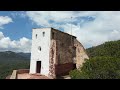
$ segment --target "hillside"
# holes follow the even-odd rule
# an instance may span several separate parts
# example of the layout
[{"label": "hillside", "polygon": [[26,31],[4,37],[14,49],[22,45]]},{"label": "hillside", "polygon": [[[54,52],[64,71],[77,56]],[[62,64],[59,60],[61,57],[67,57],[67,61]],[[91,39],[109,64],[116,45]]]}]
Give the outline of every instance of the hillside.
[{"label": "hillside", "polygon": [[[6,52],[0,52],[0,79],[5,79],[5,77],[11,74],[14,69],[25,69],[23,68],[28,69],[29,69],[29,68],[30,58],[29,60],[30,57],[28,59],[28,53],[26,56],[26,53],[22,53],[21,55],[21,53],[17,53],[9,51],[4,51]],[[29,55],[30,56],[30,53]]]},{"label": "hillside", "polygon": [[89,48],[88,47],[87,52],[90,58],[91,57],[102,56],[115,57],[120,58],[120,40],[116,41],[112,41],[106,42],[105,43],[95,47]]},{"label": "hillside", "polygon": [[27,59],[30,59],[31,53],[25,53],[21,52],[16,54],[18,54],[18,55],[23,57]]},{"label": "hillside", "polygon": [[20,59],[29,60],[30,58],[30,53],[17,53],[10,51],[6,51],[4,52],[0,52],[0,61],[3,60],[12,60],[12,59],[16,60]]},{"label": "hillside", "polygon": [[83,67],[79,70],[73,70],[69,73],[72,79],[120,79],[120,40],[116,41],[112,41],[106,42],[103,44],[99,45],[95,47],[89,48],[87,50],[88,56],[89,54],[90,59],[86,61],[83,65]]}]

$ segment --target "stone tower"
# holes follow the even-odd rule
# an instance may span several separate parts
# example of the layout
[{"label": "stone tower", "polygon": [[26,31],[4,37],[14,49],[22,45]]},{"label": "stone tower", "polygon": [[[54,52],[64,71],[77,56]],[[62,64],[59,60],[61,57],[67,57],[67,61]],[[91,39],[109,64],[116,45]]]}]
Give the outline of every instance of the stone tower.
[{"label": "stone tower", "polygon": [[84,59],[89,59],[85,50],[81,43],[76,39],[76,37],[64,32],[51,28],[37,28],[32,30],[32,46],[31,53],[30,70],[30,74],[40,73],[41,74],[45,75],[49,77],[56,78],[56,76],[59,76],[69,74],[69,71],[74,69],[76,68],[80,68],[84,62],[86,60]]}]

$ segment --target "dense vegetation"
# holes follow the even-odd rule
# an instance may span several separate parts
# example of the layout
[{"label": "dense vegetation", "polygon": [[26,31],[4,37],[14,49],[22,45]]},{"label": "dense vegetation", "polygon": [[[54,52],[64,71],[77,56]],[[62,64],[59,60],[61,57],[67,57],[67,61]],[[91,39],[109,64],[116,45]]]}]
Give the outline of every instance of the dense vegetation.
[{"label": "dense vegetation", "polygon": [[91,59],[86,61],[81,69],[81,71],[79,70],[74,70],[70,72],[71,77],[74,79],[119,79],[120,77],[120,58],[106,57],[95,57]]},{"label": "dense vegetation", "polygon": [[74,79],[120,79],[120,50],[119,52],[120,48],[120,40],[118,41],[113,41],[107,42],[101,45],[87,49],[87,52],[90,58],[88,61],[87,59],[85,63],[84,63],[82,68],[80,69],[82,70],[72,70],[70,73],[71,78]]},{"label": "dense vegetation", "polygon": [[30,61],[27,57],[26,59],[26,54],[23,55],[25,56],[22,56],[17,53],[11,52],[12,51],[7,51],[5,52],[0,52],[0,79],[4,79],[7,77],[5,76],[11,75],[13,70],[18,69],[29,69],[29,61]]},{"label": "dense vegetation", "polygon": [[116,41],[112,41],[106,42],[105,43],[95,47],[89,48],[88,47],[87,52],[90,58],[92,57],[101,56],[99,57],[103,56],[107,57],[105,56],[111,57],[115,57],[120,58],[120,40]]}]

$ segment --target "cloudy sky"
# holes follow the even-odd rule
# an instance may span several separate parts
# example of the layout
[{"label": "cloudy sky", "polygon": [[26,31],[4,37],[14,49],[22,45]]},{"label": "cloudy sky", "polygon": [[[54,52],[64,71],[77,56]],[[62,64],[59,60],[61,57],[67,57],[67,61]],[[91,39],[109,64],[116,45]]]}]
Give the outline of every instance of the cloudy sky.
[{"label": "cloudy sky", "polygon": [[[71,26],[72,24],[72,34],[76,36],[78,40],[82,43],[85,48],[87,48],[101,44],[107,41],[116,40],[120,40],[120,12],[118,11],[0,11],[0,51],[5,51],[9,50],[17,52],[30,52],[31,50],[31,44],[32,28],[48,27],[52,27],[68,33],[70,33],[71,31]],[[71,18],[72,16],[72,20]]]}]

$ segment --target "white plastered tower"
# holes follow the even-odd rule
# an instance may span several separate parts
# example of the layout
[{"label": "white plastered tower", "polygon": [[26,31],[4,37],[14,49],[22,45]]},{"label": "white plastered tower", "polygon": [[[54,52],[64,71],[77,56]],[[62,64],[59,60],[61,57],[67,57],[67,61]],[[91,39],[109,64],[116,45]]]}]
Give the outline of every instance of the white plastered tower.
[{"label": "white plastered tower", "polygon": [[36,28],[38,29],[33,29],[32,32],[32,42],[31,55],[30,68],[30,72],[28,73],[33,74],[38,73],[48,76],[49,72],[49,53],[50,49],[51,33],[51,28]]}]

